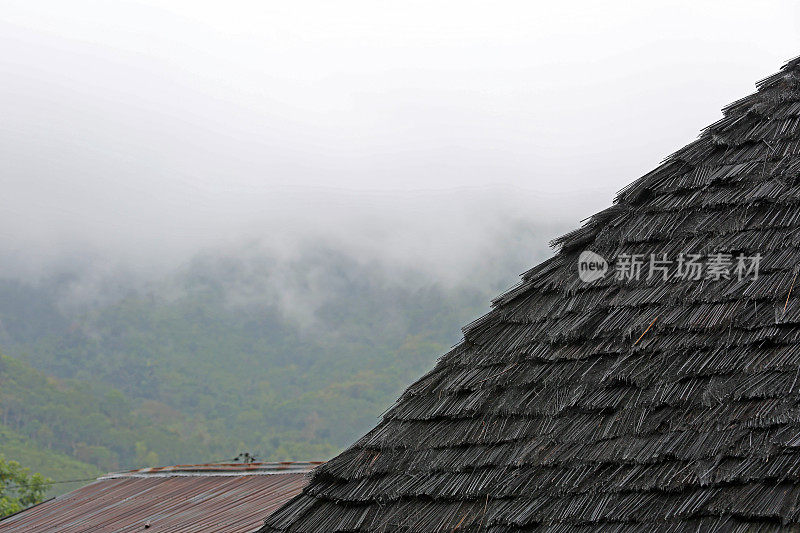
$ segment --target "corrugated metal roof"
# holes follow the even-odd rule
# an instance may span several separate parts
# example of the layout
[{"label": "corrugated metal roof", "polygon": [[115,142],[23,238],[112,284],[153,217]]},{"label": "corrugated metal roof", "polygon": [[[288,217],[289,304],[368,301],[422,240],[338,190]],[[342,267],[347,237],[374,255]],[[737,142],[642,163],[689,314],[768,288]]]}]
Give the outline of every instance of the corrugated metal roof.
[{"label": "corrugated metal roof", "polygon": [[233,533],[248,533],[259,529],[268,514],[300,492],[306,483],[306,473],[319,463],[266,463],[185,465],[151,468],[109,474],[86,486],[48,501],[0,521],[0,533],[41,532],[77,533],[92,532],[121,532],[172,533],[206,531]]}]

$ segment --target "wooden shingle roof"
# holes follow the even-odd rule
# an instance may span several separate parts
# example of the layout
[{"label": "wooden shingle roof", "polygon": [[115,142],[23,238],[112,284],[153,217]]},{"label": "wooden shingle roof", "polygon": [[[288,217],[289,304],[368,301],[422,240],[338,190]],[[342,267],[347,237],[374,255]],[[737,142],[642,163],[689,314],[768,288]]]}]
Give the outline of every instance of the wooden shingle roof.
[{"label": "wooden shingle roof", "polygon": [[[778,73],[758,83],[757,92],[724,108],[724,117],[653,170],[621,191],[612,207],[595,215],[580,229],[556,240],[558,254],[524,274],[519,285],[496,299],[490,313],[464,328],[464,341],[442,357],[434,369],[410,386],[377,426],[339,456],[317,469],[304,491],[268,518],[263,532],[367,532],[666,531],[768,531],[800,526],[800,149],[800,66],[792,59]],[[676,276],[677,258],[691,254],[709,258],[761,257],[758,275],[692,279]],[[674,260],[668,278],[616,279],[621,258],[649,254]],[[578,277],[578,256],[587,249],[608,260],[608,275],[589,284]]]}]

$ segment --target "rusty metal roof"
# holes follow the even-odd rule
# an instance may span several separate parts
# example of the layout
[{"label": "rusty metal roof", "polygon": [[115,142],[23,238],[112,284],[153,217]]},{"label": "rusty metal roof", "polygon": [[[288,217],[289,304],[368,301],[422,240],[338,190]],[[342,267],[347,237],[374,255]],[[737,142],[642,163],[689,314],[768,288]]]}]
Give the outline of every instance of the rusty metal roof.
[{"label": "rusty metal roof", "polygon": [[173,533],[207,531],[231,533],[250,533],[260,528],[268,514],[299,493],[306,484],[306,474],[320,462],[286,462],[282,463],[218,464],[184,465],[149,468],[108,474],[81,488],[50,500],[0,521],[0,533],[35,532],[81,533],[86,532],[121,532]]}]

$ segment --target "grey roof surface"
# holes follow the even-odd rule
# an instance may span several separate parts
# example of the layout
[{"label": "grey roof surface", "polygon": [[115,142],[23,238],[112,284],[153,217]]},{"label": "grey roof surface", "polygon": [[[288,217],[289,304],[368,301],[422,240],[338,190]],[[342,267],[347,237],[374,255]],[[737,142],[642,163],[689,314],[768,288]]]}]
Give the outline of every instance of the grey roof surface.
[{"label": "grey roof surface", "polygon": [[[769,531],[800,526],[800,286],[795,287],[800,261],[800,69],[793,59],[778,73],[758,83],[758,91],[724,108],[724,118],[704,130],[698,139],[668,157],[660,166],[624,189],[611,207],[595,215],[582,228],[556,240],[558,254],[524,274],[519,285],[496,299],[490,313],[464,328],[465,340],[442,357],[434,369],[410,386],[378,425],[346,451],[316,470],[308,487],[269,518],[263,532],[357,532],[672,531]],[[739,278],[731,268],[728,279],[679,277],[677,259],[682,253],[702,255],[706,269],[717,254],[730,254],[732,260],[761,256],[759,275]],[[666,254],[674,263],[668,279],[617,280],[615,274],[627,255]],[[609,274],[589,284],[578,278],[578,257],[587,249],[609,260]]]}]

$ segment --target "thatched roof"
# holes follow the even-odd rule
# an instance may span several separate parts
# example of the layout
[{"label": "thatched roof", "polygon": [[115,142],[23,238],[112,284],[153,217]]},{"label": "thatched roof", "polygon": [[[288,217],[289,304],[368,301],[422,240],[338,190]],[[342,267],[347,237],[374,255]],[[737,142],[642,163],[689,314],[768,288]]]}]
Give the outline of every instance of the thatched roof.
[{"label": "thatched roof", "polygon": [[[558,254],[524,274],[520,285],[494,300],[492,312],[464,328],[464,341],[440,359],[435,368],[409,387],[376,427],[335,459],[317,469],[305,491],[271,516],[262,531],[321,532],[473,532],[605,530],[693,530],[760,531],[800,524],[800,262],[800,62],[797,58],[757,85],[759,91],[724,108],[724,118],[704,130],[698,139],[667,158],[660,166],[621,191],[613,206],[591,218],[582,228],[557,240]],[[613,272],[624,253],[676,257],[682,254],[762,256],[758,278],[686,279],[616,280]],[[578,278],[577,259],[587,248],[611,261],[609,274],[589,284]]]}]

